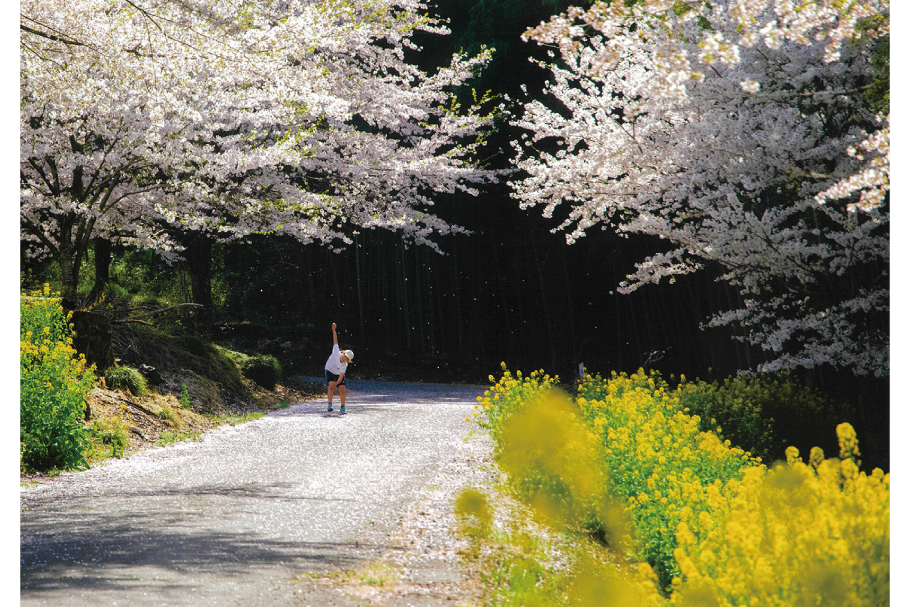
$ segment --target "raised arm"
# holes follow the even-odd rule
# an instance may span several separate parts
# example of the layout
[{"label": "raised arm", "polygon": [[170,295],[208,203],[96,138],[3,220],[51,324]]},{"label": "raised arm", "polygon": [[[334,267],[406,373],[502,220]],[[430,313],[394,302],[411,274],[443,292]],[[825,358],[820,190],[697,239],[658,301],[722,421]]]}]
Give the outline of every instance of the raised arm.
[{"label": "raised arm", "polygon": [[333,344],[337,346],[338,342],[336,330],[336,323],[333,322],[332,324]]}]

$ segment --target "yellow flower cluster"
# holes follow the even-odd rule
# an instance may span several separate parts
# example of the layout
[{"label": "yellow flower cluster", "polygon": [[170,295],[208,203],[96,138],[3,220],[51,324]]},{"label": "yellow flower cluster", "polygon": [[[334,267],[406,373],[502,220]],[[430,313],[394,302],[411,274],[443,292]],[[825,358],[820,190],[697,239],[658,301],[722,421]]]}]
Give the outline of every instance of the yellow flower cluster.
[{"label": "yellow flower cluster", "polygon": [[84,414],[84,396],[94,383],[94,366],[87,366],[84,355],[78,355],[72,345],[72,331],[68,314],[64,313],[59,298],[52,297],[48,285],[42,290],[21,298],[20,308],[20,450],[23,464],[34,469],[69,468],[86,465],[82,452],[86,448],[88,440],[85,431],[80,422]]},{"label": "yellow flower cluster", "polygon": [[45,357],[63,360],[73,359],[74,370],[78,375],[85,371],[84,355],[77,354],[73,347],[72,326],[68,324],[71,314],[63,311],[59,294],[52,294],[49,285],[45,284],[43,290],[39,290],[21,298],[20,313],[20,363],[26,367],[40,364]]},{"label": "yellow flower cluster", "polygon": [[662,585],[666,587],[680,572],[673,553],[677,545],[676,528],[683,521],[696,537],[702,537],[712,528],[716,513],[722,510],[731,482],[740,479],[746,469],[760,464],[746,452],[720,440],[715,433],[699,431],[699,419],[680,408],[677,394],[655,373],[647,374],[642,370],[630,376],[614,373],[607,381],[599,376],[589,376],[579,387],[578,405],[602,438],[603,466],[611,472],[613,490],[624,499],[638,539],[639,557],[655,566]]},{"label": "yellow flower cluster", "polygon": [[[555,382],[539,371],[526,378],[507,373],[480,399],[502,460],[512,478],[528,477],[557,495],[562,487],[569,503],[584,503],[586,491],[597,500],[623,499],[635,539],[635,554],[654,567],[658,584],[670,598],[659,599],[642,577],[638,586],[639,605],[750,607],[797,607],[805,605],[887,605],[889,600],[890,476],[876,468],[869,476],[859,471],[859,449],[855,431],[848,423],[837,426],[841,458],[827,459],[820,447],[813,448],[805,464],[794,447],[787,449],[787,462],[769,470],[758,458],[699,428],[700,420],[680,404],[678,391],[671,389],[657,374],[640,371],[630,376],[613,373],[608,380],[595,375],[580,383],[575,408],[547,397]],[[587,433],[561,421],[569,410],[580,410],[587,421]],[[599,462],[592,463],[588,438],[593,433],[599,446]],[[538,412],[536,422],[523,421],[522,409]],[[518,444],[517,457],[514,447],[502,449],[502,443]],[[586,586],[577,588],[584,595],[593,589]],[[607,487],[612,496],[605,497],[600,487]],[[560,458],[561,441],[567,458]],[[591,478],[581,478],[587,469]]]},{"label": "yellow flower cluster", "polygon": [[[890,476],[877,469],[869,476],[860,472],[851,458],[826,460],[816,447],[807,465],[792,451],[788,454],[790,461],[769,471],[759,466],[747,471],[713,521],[712,529],[703,537],[697,539],[684,521],[677,528],[678,549],[674,552],[683,576],[674,585],[672,605],[710,604],[724,606],[798,607],[804,605],[847,606],[884,606],[889,604],[890,572]],[[851,426],[838,426],[839,434],[856,436]]]},{"label": "yellow flower cluster", "polygon": [[532,372],[526,377],[519,371],[513,376],[504,362],[500,364],[503,370],[503,376],[497,381],[492,375],[488,376],[491,383],[495,382],[491,388],[485,391],[483,396],[477,396],[478,405],[486,416],[486,420],[478,418],[478,425],[489,430],[496,440],[505,421],[524,403],[535,400],[541,394],[556,386],[558,382],[558,377],[552,377],[540,370]]}]

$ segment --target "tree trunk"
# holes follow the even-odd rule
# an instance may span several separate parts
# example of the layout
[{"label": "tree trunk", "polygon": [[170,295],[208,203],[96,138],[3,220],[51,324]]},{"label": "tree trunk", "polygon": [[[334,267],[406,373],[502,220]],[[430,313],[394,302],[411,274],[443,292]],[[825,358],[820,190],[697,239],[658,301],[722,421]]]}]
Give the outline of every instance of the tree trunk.
[{"label": "tree trunk", "polygon": [[203,306],[196,316],[197,329],[204,334],[211,331],[214,315],[214,310],[211,285],[212,275],[212,241],[205,233],[196,232],[188,235],[184,240],[186,248],[184,254],[190,276],[193,303]]},{"label": "tree trunk", "polygon": [[91,301],[97,301],[100,297],[110,280],[110,265],[112,257],[112,245],[109,240],[102,238],[94,238],[94,251],[95,281],[90,296]]},{"label": "tree trunk", "polygon": [[61,274],[62,291],[61,294],[63,307],[68,310],[75,310],[75,296],[77,287],[73,265],[73,257],[71,252],[68,248],[60,251],[57,261]]},{"label": "tree trunk", "polygon": [[60,249],[57,258],[57,262],[61,272],[62,291],[61,294],[62,304],[65,310],[75,310],[77,306],[78,280],[83,256],[74,246],[70,245]]},{"label": "tree trunk", "polygon": [[398,247],[400,250],[400,259],[396,259],[396,266],[399,270],[398,274],[399,294],[399,304],[401,307],[405,328],[406,347],[409,351],[412,347],[411,318],[408,302],[408,294],[407,275],[405,263],[405,253],[403,243],[399,243]]},{"label": "tree trunk", "polygon": [[73,345],[77,352],[83,354],[89,364],[94,364],[99,375],[103,375],[104,371],[114,366],[115,362],[112,341],[112,333],[110,320],[105,315],[84,311],[74,311],[72,315],[72,323],[74,327],[74,334]]},{"label": "tree trunk", "polygon": [[364,339],[365,329],[365,321],[363,299],[361,263],[361,254],[359,240],[356,234],[354,240],[355,253],[356,281],[358,304],[358,310],[360,330],[360,339]]}]

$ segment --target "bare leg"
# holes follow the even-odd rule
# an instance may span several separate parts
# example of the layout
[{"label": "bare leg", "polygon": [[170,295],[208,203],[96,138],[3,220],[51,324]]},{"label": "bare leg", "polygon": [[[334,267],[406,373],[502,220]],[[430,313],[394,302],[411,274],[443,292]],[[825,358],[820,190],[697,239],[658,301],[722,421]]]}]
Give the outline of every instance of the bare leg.
[{"label": "bare leg", "polygon": [[347,386],[343,385],[338,386],[338,387],[341,403],[341,408],[345,407],[346,395],[346,387]]},{"label": "bare leg", "polygon": [[330,381],[328,384],[328,391],[327,396],[328,402],[328,406],[331,407],[335,389],[336,385],[334,381]]}]

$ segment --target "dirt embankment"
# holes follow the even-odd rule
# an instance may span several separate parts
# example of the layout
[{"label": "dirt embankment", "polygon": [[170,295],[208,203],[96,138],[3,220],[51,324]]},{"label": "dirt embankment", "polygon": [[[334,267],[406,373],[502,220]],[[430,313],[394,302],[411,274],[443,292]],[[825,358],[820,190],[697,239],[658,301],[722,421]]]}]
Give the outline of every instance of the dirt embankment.
[{"label": "dirt embankment", "polygon": [[195,411],[190,397],[191,408],[184,407],[175,393],[160,393],[154,387],[148,396],[138,397],[128,392],[117,390],[109,390],[102,386],[94,388],[86,397],[91,417],[86,422],[91,425],[92,419],[122,417],[128,422],[130,436],[128,454],[149,446],[160,440],[165,433],[176,433],[186,436],[199,434],[227,420],[232,415],[260,412],[265,413],[285,407],[290,404],[313,399],[321,395],[321,386],[291,378],[282,384],[277,385],[274,390],[265,390],[251,381],[246,380],[251,396],[243,402],[233,402],[218,412],[208,412],[204,415]]},{"label": "dirt embankment", "polygon": [[[141,450],[169,442],[194,438],[219,425],[230,422],[238,416],[253,413],[266,413],[286,407],[290,404],[311,400],[323,395],[321,386],[292,377],[272,390],[267,390],[244,378],[249,394],[245,399],[225,398],[223,405],[219,394],[217,411],[212,410],[211,401],[200,402],[198,391],[191,389],[188,393],[190,407],[185,407],[178,396],[180,387],[193,378],[174,375],[159,386],[152,385],[148,395],[138,397],[126,390],[113,390],[106,387],[102,381],[86,395],[86,418],[82,423],[88,429],[125,427],[129,441],[118,457],[124,457]],[[23,471],[20,475],[22,481],[39,481],[46,474]],[[96,446],[95,457],[102,454],[102,459],[108,456],[106,447]]]}]

